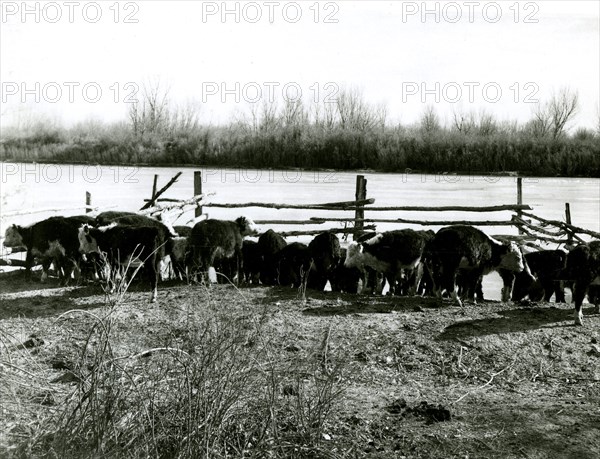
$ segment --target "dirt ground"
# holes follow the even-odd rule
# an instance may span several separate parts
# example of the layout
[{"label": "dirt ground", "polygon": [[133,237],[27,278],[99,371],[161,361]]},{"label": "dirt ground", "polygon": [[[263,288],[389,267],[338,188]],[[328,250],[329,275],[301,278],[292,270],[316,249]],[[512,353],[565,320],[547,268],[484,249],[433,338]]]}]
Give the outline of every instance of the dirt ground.
[{"label": "dirt ground", "polygon": [[[585,326],[573,327],[573,313],[570,305],[549,303],[523,304],[488,302],[460,307],[426,298],[381,297],[308,291],[304,299],[294,289],[216,285],[209,288],[167,282],[160,286],[158,303],[147,303],[150,295],[145,285],[135,285],[115,309],[127,339],[115,352],[125,355],[153,347],[154,322],[194,298],[202,305],[212,301],[226,309],[242,303],[247,314],[264,313],[281,347],[299,353],[322,340],[326,329],[332,354],[343,359],[343,395],[337,401],[323,441],[331,443],[332,457],[410,458],[476,458],[597,459],[600,455],[600,318],[585,304]],[[106,312],[106,297],[97,285],[60,288],[55,278],[44,284],[26,279],[20,274],[1,274],[0,279],[0,381],[11,381],[11,389],[0,390],[0,456],[8,458],[56,406],[56,401],[78,383],[67,378],[68,343],[81,340],[93,316]]]}]

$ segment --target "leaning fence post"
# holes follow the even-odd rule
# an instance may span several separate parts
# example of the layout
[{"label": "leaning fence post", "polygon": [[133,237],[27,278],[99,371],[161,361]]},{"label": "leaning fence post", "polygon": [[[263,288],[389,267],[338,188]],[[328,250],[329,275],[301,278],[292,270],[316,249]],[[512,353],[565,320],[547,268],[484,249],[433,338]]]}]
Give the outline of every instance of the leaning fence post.
[{"label": "leaning fence post", "polygon": [[88,213],[92,211],[91,204],[91,193],[87,191],[86,192],[85,199],[86,213]]},{"label": "leaning fence post", "polygon": [[[353,239],[356,240],[362,235],[364,228],[364,205],[362,204],[360,205],[356,205],[355,214],[355,220],[354,225],[355,229]],[[356,180],[356,184],[355,201],[361,201],[366,199],[367,191],[366,187],[367,181],[363,175],[357,175]]]},{"label": "leaning fence post", "polygon": [[[198,195],[202,194],[202,180],[201,171],[194,171],[194,196],[198,196]],[[198,217],[202,215],[203,211],[203,209],[201,205],[197,205],[195,209],[195,217]]]},{"label": "leaning fence post", "polygon": [[[517,205],[521,205],[523,204],[522,183],[522,177],[518,177],[517,180]],[[517,216],[520,220],[523,218],[522,211],[523,210],[519,209],[517,211]],[[519,225],[518,231],[519,230],[520,235],[524,234],[524,233]]]}]

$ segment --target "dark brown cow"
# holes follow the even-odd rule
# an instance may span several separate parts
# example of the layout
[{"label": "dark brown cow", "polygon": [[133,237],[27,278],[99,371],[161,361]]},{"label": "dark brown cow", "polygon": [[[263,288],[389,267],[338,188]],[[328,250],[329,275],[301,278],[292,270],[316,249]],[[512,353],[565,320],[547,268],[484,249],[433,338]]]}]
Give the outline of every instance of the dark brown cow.
[{"label": "dark brown cow", "polygon": [[565,303],[564,291],[561,280],[564,268],[566,263],[567,253],[561,250],[543,250],[525,254],[524,258],[526,267],[521,273],[516,274],[512,294],[512,301],[519,301],[525,297],[528,296],[531,301],[538,301],[543,300],[547,302],[555,295],[555,302],[560,303]]},{"label": "dark brown cow", "polygon": [[192,261],[195,269],[205,273],[203,277],[207,280],[206,275],[210,267],[215,267],[215,262],[220,261],[227,276],[232,280],[239,277],[239,273],[242,260],[242,246],[244,236],[257,234],[255,224],[249,219],[245,217],[240,217],[234,221],[209,219],[198,222],[193,228],[189,240],[190,248],[192,252]]},{"label": "dark brown cow", "polygon": [[155,302],[157,298],[157,289],[160,272],[160,263],[165,254],[165,247],[167,239],[163,231],[159,227],[153,226],[128,226],[112,224],[108,226],[96,228],[84,224],[79,230],[79,250],[83,253],[97,253],[104,257],[110,272],[108,273],[107,281],[114,290],[114,281],[123,266],[134,266],[138,263],[142,262],[149,278],[152,291],[151,302]]},{"label": "dark brown cow", "polygon": [[586,294],[591,290],[595,290],[590,296],[590,302],[595,302],[595,313],[600,313],[600,298],[595,289],[589,289],[600,282],[600,241],[592,241],[592,242],[581,244],[573,248],[567,255],[566,267],[562,276],[573,284],[573,300],[575,308],[575,325],[583,325],[583,319],[582,304]]},{"label": "dark brown cow", "polygon": [[307,285],[310,288],[322,291],[329,280],[331,284],[332,274],[340,258],[340,245],[339,240],[336,235],[330,232],[323,232],[318,235],[309,243],[308,248],[311,256],[313,269],[311,269]]},{"label": "dark brown cow", "polygon": [[369,267],[384,274],[390,286],[390,294],[399,293],[401,289],[397,289],[397,283],[402,280],[403,269],[410,277],[414,270],[418,270],[416,276],[411,276],[413,281],[408,291],[412,294],[416,293],[421,277],[422,271],[421,262],[425,246],[431,238],[431,234],[423,231],[415,231],[411,229],[404,229],[380,233],[363,243],[351,243],[348,248],[345,264],[346,267],[356,267],[362,269]]},{"label": "dark brown cow", "polygon": [[271,229],[269,229],[260,236],[258,240],[258,250],[260,250],[262,259],[262,265],[260,269],[260,281],[266,285],[277,285],[277,265],[276,256],[279,251],[286,246],[286,241],[282,236]]},{"label": "dark brown cow", "polygon": [[505,269],[511,276],[505,276],[502,292],[502,301],[509,301],[512,286],[512,273],[520,272],[524,270],[523,256],[517,245],[513,242],[506,244],[495,241],[478,229],[468,225],[455,225],[440,229],[428,245],[425,257],[427,266],[430,271],[438,298],[442,297],[443,290],[450,294],[456,303],[462,305],[457,288],[457,276],[460,269],[464,287],[464,296],[473,300],[477,285],[482,276],[494,270]]}]

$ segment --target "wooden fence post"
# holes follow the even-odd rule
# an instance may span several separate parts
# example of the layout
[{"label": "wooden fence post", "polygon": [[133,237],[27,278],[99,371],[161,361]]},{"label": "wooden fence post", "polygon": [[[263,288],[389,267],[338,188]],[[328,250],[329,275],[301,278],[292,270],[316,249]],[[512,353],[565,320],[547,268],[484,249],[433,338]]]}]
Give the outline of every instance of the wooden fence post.
[{"label": "wooden fence post", "polygon": [[91,206],[91,193],[87,191],[86,192],[85,202],[86,208],[86,213],[88,213],[92,211]]},{"label": "wooden fence post", "polygon": [[[202,194],[202,178],[201,171],[194,171],[194,196],[196,196]],[[195,217],[199,217],[203,214],[203,210],[202,206],[198,205],[197,205],[195,209]]]},{"label": "wooden fence post", "polygon": [[[518,177],[517,180],[517,202],[518,206],[523,204],[522,183],[522,177]],[[520,219],[524,218],[523,217],[522,212],[521,210],[517,210],[517,217]],[[519,229],[519,233],[520,235],[524,234],[520,226]]]},{"label": "wooden fence post", "polygon": [[[569,226],[570,225],[572,224],[570,207],[570,203],[565,203],[565,212],[566,222]],[[568,243],[567,241],[568,246],[572,246],[573,244],[573,234],[569,228],[567,231],[567,237]]]},{"label": "wooden fence post", "polygon": [[[353,239],[356,240],[361,236],[364,231],[364,205],[356,206],[355,215],[355,225],[354,223],[355,230],[353,235]],[[355,201],[365,200],[367,195],[367,181],[363,175],[357,175],[356,180],[356,184]]]},{"label": "wooden fence post", "polygon": [[153,186],[152,191],[151,200],[154,200],[156,195],[157,189],[158,174],[155,174],[154,177]]}]

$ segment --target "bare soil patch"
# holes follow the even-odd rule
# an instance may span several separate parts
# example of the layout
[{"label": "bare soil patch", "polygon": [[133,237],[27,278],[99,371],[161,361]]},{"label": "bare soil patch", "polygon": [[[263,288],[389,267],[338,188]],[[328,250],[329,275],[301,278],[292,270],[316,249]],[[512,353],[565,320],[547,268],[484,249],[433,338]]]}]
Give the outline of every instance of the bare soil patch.
[{"label": "bare soil patch", "polygon": [[[532,305],[490,302],[459,307],[426,298],[379,297],[308,291],[305,299],[294,289],[256,287],[239,289],[219,284],[207,289],[198,285],[161,284],[158,302],[150,305],[146,284],[134,285],[119,304],[110,309],[101,288],[95,285],[61,288],[54,278],[47,285],[25,279],[23,275],[1,275],[0,280],[0,424],[0,457],[25,457],[38,449],[29,449],[49,419],[54,419],[83,382],[78,379],[83,345],[93,348],[95,317],[114,315],[112,355],[129,362],[137,385],[143,384],[144,373],[138,356],[153,359],[148,350],[167,347],[193,353],[185,344],[192,330],[184,318],[203,309],[231,312],[232,320],[259,319],[274,352],[269,357],[280,361],[298,355],[305,362],[340,367],[337,385],[341,390],[317,437],[319,457],[427,458],[485,458],[594,459],[600,456],[600,317],[585,307],[585,327],[574,327],[572,308],[565,304],[543,303]],[[278,396],[293,396],[294,388],[283,385]],[[289,457],[311,457],[308,449],[289,453]],[[108,451],[96,457],[112,457]]]}]

